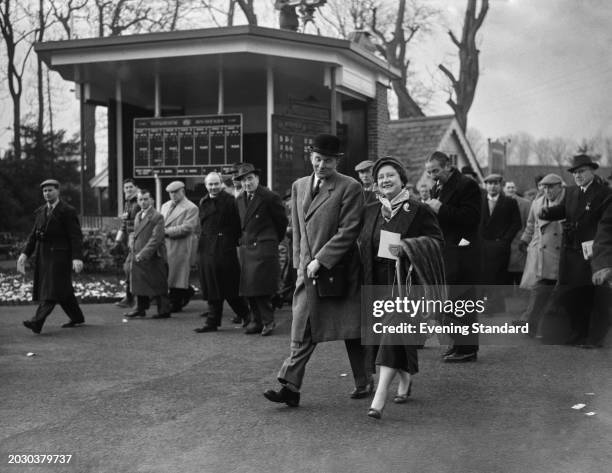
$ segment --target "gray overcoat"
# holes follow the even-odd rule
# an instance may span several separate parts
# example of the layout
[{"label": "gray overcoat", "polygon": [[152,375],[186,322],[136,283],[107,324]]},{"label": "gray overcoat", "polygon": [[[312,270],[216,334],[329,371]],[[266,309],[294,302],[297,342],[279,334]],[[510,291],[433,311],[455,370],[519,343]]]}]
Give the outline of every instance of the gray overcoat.
[{"label": "gray overcoat", "polygon": [[[297,273],[296,287],[293,300],[293,319],[291,336],[293,342],[302,342],[307,322],[309,318],[313,342],[360,338],[360,264],[356,246],[356,241],[360,231],[364,206],[363,195],[361,185],[353,178],[337,173],[322,182],[319,191],[313,201],[311,194],[313,175],[298,179],[292,186],[292,212],[293,260]],[[347,273],[348,283],[348,292],[345,298],[319,298],[313,290],[305,285],[306,268],[312,259],[316,258],[325,268],[332,268],[349,252],[353,252],[353,256],[350,260]]]}]

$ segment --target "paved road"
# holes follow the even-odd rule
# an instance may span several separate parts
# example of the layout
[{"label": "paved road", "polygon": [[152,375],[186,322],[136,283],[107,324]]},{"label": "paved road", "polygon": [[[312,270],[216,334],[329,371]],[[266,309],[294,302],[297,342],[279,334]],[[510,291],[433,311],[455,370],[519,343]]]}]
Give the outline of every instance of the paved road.
[{"label": "paved road", "polygon": [[[610,347],[591,351],[559,346],[542,346],[532,340],[516,338],[516,346],[484,346],[477,364],[447,365],[439,362],[440,347],[429,347],[420,352],[420,373],[416,378],[411,401],[405,405],[388,404],[381,422],[365,417],[369,401],[348,399],[352,384],[343,342],[320,344],[308,368],[300,408],[292,409],[268,403],[260,393],[275,385],[275,374],[288,349],[290,312],[281,310],[279,330],[272,337],[247,336],[231,324],[214,334],[196,334],[190,330],[203,322],[197,315],[204,307],[199,300],[169,320],[136,320],[123,323],[120,311],[110,305],[84,305],[88,325],[75,329],[59,329],[66,317],[57,308],[41,335],[35,336],[20,324],[32,314],[33,306],[0,307],[0,472],[210,472],[391,472],[602,473],[612,471],[612,359]],[[27,467],[7,465],[8,453],[72,453],[71,465]],[[582,411],[570,408],[579,402],[588,404]]]}]

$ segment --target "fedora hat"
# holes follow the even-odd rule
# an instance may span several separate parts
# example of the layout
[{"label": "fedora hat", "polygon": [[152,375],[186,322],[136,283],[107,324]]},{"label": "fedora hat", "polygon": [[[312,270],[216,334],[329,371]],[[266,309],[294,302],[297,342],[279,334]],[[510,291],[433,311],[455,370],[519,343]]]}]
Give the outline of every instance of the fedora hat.
[{"label": "fedora hat", "polygon": [[571,166],[568,170],[571,174],[572,173],[579,168],[583,166],[588,166],[595,170],[599,168],[599,163],[592,161],[592,158],[588,155],[584,154],[580,154],[572,157]]},{"label": "fedora hat", "polygon": [[253,166],[252,164],[248,163],[243,163],[238,166],[238,168],[236,174],[232,179],[241,180],[246,176],[251,173],[255,174],[259,176],[261,171]]},{"label": "fedora hat", "polygon": [[339,152],[340,148],[340,141],[338,137],[334,135],[328,134],[318,134],[314,139],[312,146],[310,147],[310,151],[318,153],[325,156],[334,157],[340,157],[344,155],[344,153]]}]

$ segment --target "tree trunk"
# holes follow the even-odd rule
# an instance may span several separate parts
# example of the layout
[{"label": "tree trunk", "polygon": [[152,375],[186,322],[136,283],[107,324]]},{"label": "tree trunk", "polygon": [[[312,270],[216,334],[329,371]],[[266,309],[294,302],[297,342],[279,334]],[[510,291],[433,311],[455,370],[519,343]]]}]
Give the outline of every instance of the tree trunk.
[{"label": "tree trunk", "polygon": [[13,143],[15,159],[21,159],[21,135],[20,112],[20,94],[12,96],[13,102]]}]

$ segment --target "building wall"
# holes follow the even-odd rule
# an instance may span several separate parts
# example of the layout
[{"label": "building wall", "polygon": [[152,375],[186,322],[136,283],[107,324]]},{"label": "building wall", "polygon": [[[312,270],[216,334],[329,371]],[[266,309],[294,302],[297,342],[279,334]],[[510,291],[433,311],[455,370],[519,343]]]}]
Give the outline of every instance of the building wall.
[{"label": "building wall", "polygon": [[388,132],[389,114],[387,100],[387,88],[378,82],[376,84],[376,99],[369,101],[367,111],[367,129],[368,159],[374,161],[383,155],[388,147]]}]

